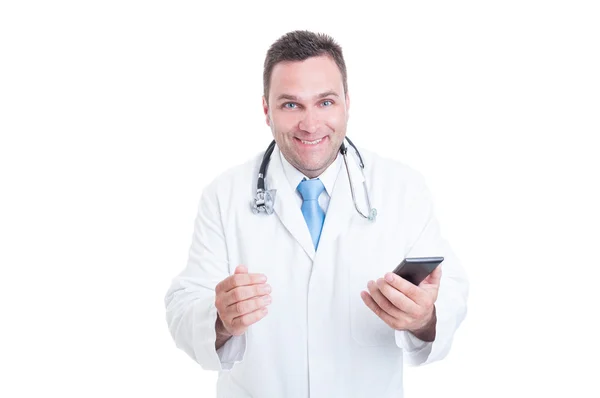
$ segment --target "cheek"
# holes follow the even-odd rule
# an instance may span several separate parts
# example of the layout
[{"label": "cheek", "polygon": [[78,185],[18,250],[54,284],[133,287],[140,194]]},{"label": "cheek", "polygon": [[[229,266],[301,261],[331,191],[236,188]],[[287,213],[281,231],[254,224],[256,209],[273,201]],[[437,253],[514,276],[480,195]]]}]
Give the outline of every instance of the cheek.
[{"label": "cheek", "polygon": [[286,114],[281,114],[273,115],[271,122],[277,133],[281,134],[285,134],[292,130],[298,123],[297,117],[295,115],[288,113],[284,113]]},{"label": "cheek", "polygon": [[346,118],[346,114],[343,112],[335,112],[337,113],[332,113],[327,119],[327,124],[336,131],[343,130],[343,129],[346,124],[347,119]]}]

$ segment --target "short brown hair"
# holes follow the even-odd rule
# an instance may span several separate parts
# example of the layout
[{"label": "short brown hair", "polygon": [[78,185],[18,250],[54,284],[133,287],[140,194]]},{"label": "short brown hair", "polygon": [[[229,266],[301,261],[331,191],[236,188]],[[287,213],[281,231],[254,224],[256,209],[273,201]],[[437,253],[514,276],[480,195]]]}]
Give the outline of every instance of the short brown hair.
[{"label": "short brown hair", "polygon": [[264,64],[263,81],[264,94],[267,104],[270,85],[270,81],[273,68],[277,63],[285,61],[302,61],[312,57],[327,55],[331,57],[337,65],[341,73],[343,82],[344,93],[347,93],[347,73],[342,51],[341,46],[335,42],[333,38],[325,34],[296,30],[285,34],[272,44],[267,53]]}]

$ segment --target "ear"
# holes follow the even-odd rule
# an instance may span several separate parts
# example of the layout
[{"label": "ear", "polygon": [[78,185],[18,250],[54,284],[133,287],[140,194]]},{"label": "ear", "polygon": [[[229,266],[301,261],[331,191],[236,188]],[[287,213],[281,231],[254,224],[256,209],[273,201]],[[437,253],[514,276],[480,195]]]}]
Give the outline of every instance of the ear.
[{"label": "ear", "polygon": [[346,105],[347,119],[347,121],[349,117],[350,101],[350,97],[348,91],[345,96]]},{"label": "ear", "polygon": [[263,94],[262,101],[263,105],[263,109],[266,119],[266,123],[269,127],[271,126],[269,114],[269,107],[265,98]]}]

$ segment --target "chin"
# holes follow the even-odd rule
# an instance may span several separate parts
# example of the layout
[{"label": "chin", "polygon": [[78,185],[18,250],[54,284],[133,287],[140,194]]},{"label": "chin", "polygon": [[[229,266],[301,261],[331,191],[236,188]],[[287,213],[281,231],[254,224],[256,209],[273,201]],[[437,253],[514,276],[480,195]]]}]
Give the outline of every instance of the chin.
[{"label": "chin", "polygon": [[311,173],[317,172],[321,170],[324,171],[323,169],[325,168],[328,162],[325,161],[317,163],[313,162],[305,163],[301,163],[300,165],[305,173],[305,174],[308,173],[313,174]]}]

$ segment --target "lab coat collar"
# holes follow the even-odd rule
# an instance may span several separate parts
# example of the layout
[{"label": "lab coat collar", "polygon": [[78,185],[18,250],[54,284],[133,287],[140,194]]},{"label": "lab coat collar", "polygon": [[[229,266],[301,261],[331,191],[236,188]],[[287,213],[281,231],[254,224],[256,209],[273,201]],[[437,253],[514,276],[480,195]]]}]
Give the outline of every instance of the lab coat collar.
[{"label": "lab coat collar", "polygon": [[274,151],[271,156],[271,160],[267,172],[267,189],[276,189],[276,194],[273,207],[275,213],[285,227],[301,246],[309,257],[314,260],[315,251],[310,233],[308,229],[300,208],[297,205],[297,200],[284,172],[279,148],[276,144]]},{"label": "lab coat collar", "polygon": [[[351,221],[360,219],[364,220],[356,211],[352,197],[349,180],[348,173],[344,164],[344,157],[340,154],[339,159],[341,163],[339,168],[337,177],[325,219],[319,243],[319,251],[324,250],[335,242],[339,235],[348,229]],[[364,176],[358,164],[358,158],[352,147],[349,147],[347,157],[349,174],[353,184],[357,202],[361,209],[366,209],[366,199],[364,199],[363,186]]]},{"label": "lab coat collar", "polygon": [[[267,176],[267,189],[276,189],[276,198],[274,202],[274,211],[286,228],[301,246],[309,257],[314,261],[315,251],[311,236],[301,211],[297,205],[295,189],[293,190],[286,176],[279,147],[276,144],[269,166]],[[319,250],[324,250],[326,246],[334,242],[338,235],[345,230],[354,217],[361,217],[355,210],[345,166],[343,164],[343,156],[336,159],[340,161],[322,231],[319,244]],[[348,165],[356,193],[359,206],[366,206],[361,199],[363,176],[357,163],[354,150],[348,149]]]},{"label": "lab coat collar", "polygon": [[[333,192],[334,186],[339,173],[339,170],[342,165],[343,161],[341,153],[339,151],[337,156],[333,163],[320,175],[316,178],[319,178],[323,184],[328,195],[331,197]],[[288,161],[280,150],[280,156],[284,172],[292,190],[298,195],[297,188],[301,181],[310,179],[288,162]]]}]

